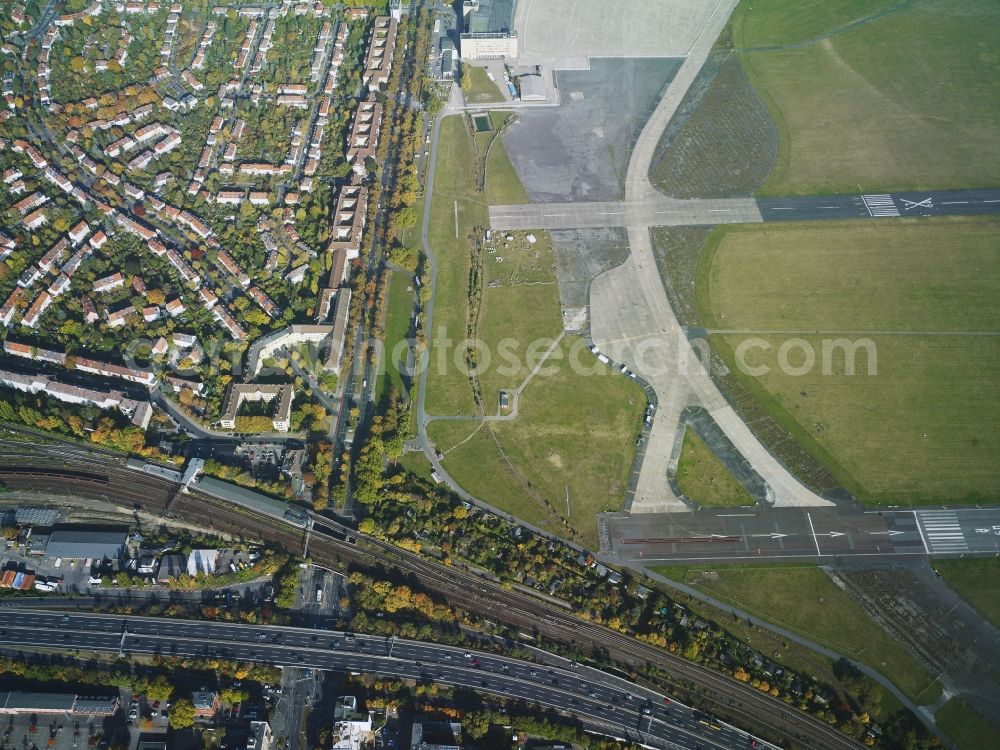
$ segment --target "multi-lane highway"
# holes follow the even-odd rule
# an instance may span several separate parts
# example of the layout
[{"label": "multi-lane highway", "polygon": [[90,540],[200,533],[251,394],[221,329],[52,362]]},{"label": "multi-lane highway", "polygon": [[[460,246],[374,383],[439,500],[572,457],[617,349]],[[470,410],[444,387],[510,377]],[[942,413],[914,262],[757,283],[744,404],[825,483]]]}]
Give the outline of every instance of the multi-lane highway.
[{"label": "multi-lane highway", "polygon": [[16,609],[0,610],[0,639],[6,647],[49,648],[185,657],[214,657],[298,667],[388,675],[464,687],[559,710],[577,717],[591,730],[662,748],[716,748],[723,750],[755,746],[773,747],[749,734],[662,695],[612,675],[545,654],[546,663],[535,663],[481,651],[389,637],[285,627],[216,623],[158,618],[143,618]]},{"label": "multi-lane highway", "polygon": [[822,563],[845,558],[867,559],[901,557],[958,556],[1000,556],[1000,508],[949,509],[945,508],[871,510],[835,507],[823,508],[778,508],[752,507],[665,514],[606,515],[600,519],[602,537],[610,554],[623,563],[639,565],[691,562],[744,562],[764,559],[811,560]]}]

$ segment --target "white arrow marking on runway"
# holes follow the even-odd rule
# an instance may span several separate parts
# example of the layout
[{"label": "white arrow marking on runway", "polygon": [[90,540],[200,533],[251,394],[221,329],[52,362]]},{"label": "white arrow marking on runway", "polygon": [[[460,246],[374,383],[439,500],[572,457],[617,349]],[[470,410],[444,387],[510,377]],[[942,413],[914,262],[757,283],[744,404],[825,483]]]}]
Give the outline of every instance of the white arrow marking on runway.
[{"label": "white arrow marking on runway", "polygon": [[898,530],[888,530],[886,531],[867,531],[865,532],[871,535],[887,535],[892,536],[905,533],[905,532]]},{"label": "white arrow marking on runway", "polygon": [[837,537],[844,536],[845,534],[844,532],[840,532],[830,531],[832,532],[820,533],[814,535],[817,536],[828,536],[832,538]]},{"label": "white arrow marking on runway", "polygon": [[786,537],[788,534],[781,533],[777,532],[772,532],[768,534],[756,534],[748,535],[752,538],[769,538],[774,540]]}]

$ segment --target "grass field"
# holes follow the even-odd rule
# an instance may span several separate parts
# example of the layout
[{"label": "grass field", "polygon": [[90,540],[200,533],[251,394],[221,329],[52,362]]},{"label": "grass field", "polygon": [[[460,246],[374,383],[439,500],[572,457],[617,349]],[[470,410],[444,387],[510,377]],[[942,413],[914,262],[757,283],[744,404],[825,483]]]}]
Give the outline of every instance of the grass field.
[{"label": "grass field", "polygon": [[962,559],[934,560],[934,567],[955,590],[981,614],[998,628],[1000,628],[1000,559],[995,558],[987,559]]},{"label": "grass field", "polygon": [[410,452],[403,455],[399,460],[399,464],[408,472],[428,481],[432,481],[432,466],[424,454],[416,452]]},{"label": "grass field", "polygon": [[384,327],[385,333],[385,356],[382,363],[377,391],[376,400],[380,402],[384,394],[394,388],[401,392],[405,392],[406,386],[399,368],[406,367],[408,347],[403,343],[409,333],[414,301],[414,291],[412,277],[407,273],[397,270],[391,272],[389,279],[389,288],[386,304]]},{"label": "grass field", "polygon": [[729,507],[755,505],[752,496],[692,430],[688,429],[685,433],[677,470],[677,480],[681,490],[688,499],[703,506],[720,507]]},{"label": "grass field", "polygon": [[[1000,150],[995,147],[996,123],[1000,117],[1000,88],[995,85],[1000,66],[995,40],[1000,36],[1000,6],[993,0],[932,0],[902,4],[891,0],[808,0],[791,4],[777,0],[756,1],[739,5],[731,22],[734,40],[750,80],[766,102],[779,132],[780,150],[778,164],[761,191],[766,194],[846,192],[885,190],[993,186],[1000,171]],[[892,12],[883,12],[891,5],[901,6]],[[871,21],[849,25],[866,17]]]},{"label": "grass field", "polygon": [[517,420],[481,424],[468,421],[436,421],[427,430],[438,449],[447,453],[442,465],[470,493],[547,530],[566,534],[566,490],[570,497],[569,524],[581,542],[596,546],[596,513],[619,508],[631,465],[632,451],[647,402],[641,388],[628,378],[620,377],[607,368],[595,368],[595,375],[586,377],[575,374],[570,364],[575,355],[584,366],[593,367],[594,356],[574,338],[565,338],[558,349],[559,359],[547,360],[554,371],[537,375],[521,394]]},{"label": "grass field", "polygon": [[710,568],[682,566],[656,568],[657,572],[671,579],[688,583],[721,601],[734,605],[756,616],[805,636],[812,640],[869,665],[890,679],[905,693],[919,704],[933,703],[940,695],[941,687],[908,652],[876,623],[850,595],[835,585],[826,573],[813,565],[766,567],[759,566],[743,567],[722,565]]},{"label": "grass field", "polygon": [[449,116],[442,121],[437,157],[436,174],[428,233],[430,244],[437,258],[437,274],[431,366],[428,373],[427,410],[434,415],[475,414],[475,406],[467,378],[454,364],[453,345],[466,337],[468,306],[467,292],[471,257],[469,236],[475,226],[486,226],[488,222],[487,202],[475,192],[475,160],[473,147],[462,116]]},{"label": "grass field", "polygon": [[463,66],[463,75],[471,76],[471,86],[465,93],[466,102],[470,104],[486,104],[503,102],[504,99],[496,84],[490,80],[485,69],[472,66]]},{"label": "grass field", "polygon": [[[874,227],[871,223],[801,224],[717,230],[710,238],[698,272],[698,307],[705,327],[741,333],[712,335],[712,343],[735,374],[782,425],[835,475],[839,482],[864,502],[876,503],[986,502],[1000,500],[1000,436],[993,427],[1000,421],[1000,373],[995,366],[1000,357],[1000,256],[996,252],[997,221],[926,219]],[[868,339],[875,350],[874,369],[864,348],[857,352],[854,375],[846,374],[844,351],[832,348],[824,356],[823,341]],[[786,358],[793,368],[807,363],[802,347],[812,349],[816,363],[804,374],[781,367],[780,349],[788,340],[800,342]],[[736,368],[735,351],[748,341],[755,344],[743,357],[747,367],[768,367],[769,371],[754,377]]]},{"label": "grass field", "polygon": [[[434,339],[428,385],[427,412],[436,415],[475,414],[471,386],[463,368],[456,365],[456,344],[465,338],[467,329],[469,279],[472,248],[468,237],[475,227],[488,226],[487,205],[521,203],[529,200],[498,138],[489,151],[484,195],[476,194],[472,144],[462,117],[449,117],[443,120],[429,238],[438,259],[438,276],[435,300]],[[547,237],[539,232],[540,241],[531,246],[520,232],[512,243],[498,238],[494,254],[484,256],[483,298],[477,336],[493,351],[494,366],[486,368],[480,379],[489,412],[499,389],[517,386],[530,369],[523,364],[527,345],[540,338],[554,338],[562,328],[554,266],[554,254]],[[508,375],[498,372],[498,343],[508,337],[516,339],[522,365]],[[502,115],[494,121],[500,125],[508,115]],[[456,205],[459,229],[456,238]],[[450,339],[446,350],[443,340]]]},{"label": "grass field", "polygon": [[1000,729],[977,712],[958,699],[953,697],[935,715],[935,720],[938,725],[957,745],[960,750],[981,750],[1000,747]]},{"label": "grass field", "polygon": [[[596,512],[620,508],[642,414],[647,405],[643,391],[632,381],[596,364],[595,358],[577,338],[566,338],[554,352],[552,372],[537,375],[520,395],[518,419],[480,428],[480,422],[439,420],[429,424],[428,433],[440,451],[448,451],[444,466],[467,491],[521,518],[562,534],[573,528],[586,543],[596,545]],[[488,153],[484,195],[476,194],[474,143],[462,119],[453,115],[442,122],[429,240],[436,254],[438,271],[433,338],[428,377],[427,412],[433,416],[475,415],[470,379],[455,362],[456,344],[466,337],[473,249],[469,237],[475,228],[488,226],[488,204],[527,202],[527,196],[498,138]],[[482,368],[479,379],[486,413],[496,413],[498,390],[517,388],[562,329],[554,253],[548,235],[536,231],[533,244],[523,232],[496,234],[481,256],[482,295],[476,335],[491,350],[491,366]],[[567,360],[574,358],[598,373],[590,378],[576,374]],[[499,112],[492,117],[496,128],[510,115]],[[567,487],[570,495],[569,527],[565,526]],[[516,365],[502,354],[504,339]],[[480,149],[492,135],[479,134]]]}]

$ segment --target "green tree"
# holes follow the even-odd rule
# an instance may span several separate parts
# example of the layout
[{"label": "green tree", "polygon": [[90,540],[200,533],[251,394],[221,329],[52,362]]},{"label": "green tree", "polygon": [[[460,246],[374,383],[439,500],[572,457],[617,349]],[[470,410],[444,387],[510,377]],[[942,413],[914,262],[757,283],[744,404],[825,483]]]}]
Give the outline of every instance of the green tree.
[{"label": "green tree", "polygon": [[169,715],[169,723],[171,728],[175,730],[181,730],[193,726],[195,719],[195,710],[189,699],[182,698],[174,702]]}]

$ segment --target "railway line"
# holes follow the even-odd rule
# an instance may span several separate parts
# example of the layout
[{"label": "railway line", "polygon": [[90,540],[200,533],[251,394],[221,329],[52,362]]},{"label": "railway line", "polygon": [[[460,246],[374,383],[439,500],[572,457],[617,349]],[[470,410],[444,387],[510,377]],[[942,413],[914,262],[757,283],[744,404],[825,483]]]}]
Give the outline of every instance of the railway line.
[{"label": "railway line", "polygon": [[[13,459],[5,453],[0,460],[0,474],[13,463],[28,469],[25,458],[49,456],[48,482],[72,486],[78,494],[96,495],[110,502],[107,487],[117,499],[141,504],[149,512],[162,513],[172,499],[170,514],[227,534],[264,539],[290,550],[303,551],[308,540],[309,556],[321,565],[340,569],[351,563],[367,567],[385,565],[416,576],[424,587],[440,594],[475,613],[528,633],[537,633],[549,639],[569,643],[582,650],[594,649],[640,673],[653,667],[670,676],[675,692],[683,693],[713,712],[766,734],[784,746],[814,750],[836,750],[861,747],[853,739],[793,707],[718,672],[577,617],[558,606],[458,568],[444,566],[362,534],[325,516],[311,513],[312,527],[304,530],[279,518],[252,512],[195,489],[180,495],[175,484],[125,468],[123,456],[109,452],[91,452],[81,446],[35,445],[29,449],[15,441],[22,449]],[[108,475],[108,487],[76,484],[70,471]],[[53,456],[64,462],[61,468],[52,467]],[[84,460],[85,466],[67,465]]]}]

